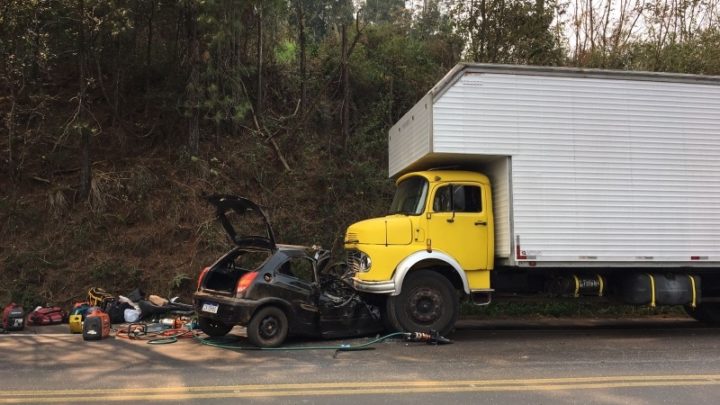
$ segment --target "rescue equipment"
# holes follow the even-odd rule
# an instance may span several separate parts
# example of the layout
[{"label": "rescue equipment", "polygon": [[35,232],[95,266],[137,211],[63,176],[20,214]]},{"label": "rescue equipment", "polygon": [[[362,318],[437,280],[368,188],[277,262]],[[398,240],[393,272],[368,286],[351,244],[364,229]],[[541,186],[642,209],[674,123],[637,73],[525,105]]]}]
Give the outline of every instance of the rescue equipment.
[{"label": "rescue equipment", "polygon": [[74,306],[69,315],[68,320],[69,326],[71,333],[83,333],[83,322],[85,317],[87,313],[92,307],[86,302],[77,302]]},{"label": "rescue equipment", "polygon": [[22,307],[14,303],[11,303],[4,308],[2,315],[2,328],[6,331],[18,331],[23,330],[24,326],[25,315]]},{"label": "rescue equipment", "polygon": [[50,325],[59,324],[63,322],[66,317],[66,313],[59,307],[56,306],[52,307],[38,307],[28,315],[28,325]]},{"label": "rescue equipment", "polygon": [[89,311],[83,323],[82,333],[84,340],[100,340],[109,336],[110,332],[111,323],[108,315],[97,307]]},{"label": "rescue equipment", "polygon": [[316,350],[335,350],[334,358],[339,352],[374,350],[372,346],[389,339],[398,338],[402,338],[407,342],[424,342],[428,344],[451,344],[452,341],[440,335],[437,331],[432,330],[428,333],[422,332],[396,332],[381,336],[362,344],[356,345],[345,344],[324,346],[296,346],[264,347],[246,346],[234,344],[235,340],[231,340],[226,337],[220,339],[212,338],[202,338],[197,335],[193,335],[195,339],[202,344],[214,347],[233,350],[251,350],[274,351],[293,351]]},{"label": "rescue equipment", "polygon": [[70,332],[73,333],[82,333],[83,331],[83,322],[82,315],[70,315],[69,318],[69,324]]},{"label": "rescue equipment", "polygon": [[424,342],[428,344],[440,345],[441,344],[449,344],[453,342],[449,339],[440,335],[438,331],[432,330],[428,333],[422,332],[418,332],[406,333],[404,337],[406,341],[411,342]]},{"label": "rescue equipment", "polygon": [[106,311],[109,304],[115,301],[115,297],[111,294],[101,288],[95,287],[91,287],[88,292],[88,303],[92,306],[98,307],[104,311]]},{"label": "rescue equipment", "polygon": [[105,309],[109,316],[112,324],[122,323],[125,322],[125,318],[124,314],[126,309],[132,309],[132,306],[126,302],[119,300],[115,300],[107,304],[106,309]]}]

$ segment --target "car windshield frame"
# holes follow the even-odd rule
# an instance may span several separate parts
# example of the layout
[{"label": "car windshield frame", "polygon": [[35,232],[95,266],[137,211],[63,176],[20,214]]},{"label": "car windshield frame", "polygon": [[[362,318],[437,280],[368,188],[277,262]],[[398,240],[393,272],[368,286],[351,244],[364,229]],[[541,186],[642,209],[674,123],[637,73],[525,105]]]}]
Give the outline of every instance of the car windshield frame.
[{"label": "car windshield frame", "polygon": [[399,214],[410,215],[414,216],[421,215],[424,211],[425,206],[428,194],[429,184],[428,180],[421,176],[413,176],[401,181],[398,185],[392,202],[389,211],[389,215]]}]

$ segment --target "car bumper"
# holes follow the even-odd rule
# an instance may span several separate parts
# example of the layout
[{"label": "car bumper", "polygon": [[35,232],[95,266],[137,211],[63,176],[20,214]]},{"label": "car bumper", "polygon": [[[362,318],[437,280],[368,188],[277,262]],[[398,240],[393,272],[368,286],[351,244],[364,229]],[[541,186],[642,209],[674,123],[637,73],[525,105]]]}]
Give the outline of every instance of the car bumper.
[{"label": "car bumper", "polygon": [[[193,305],[198,316],[217,320],[229,325],[239,325],[246,326],[249,322],[251,317],[258,305],[258,301],[228,297],[224,297],[213,294],[202,292],[196,292],[193,296]],[[203,305],[207,303],[217,304],[218,308],[216,313],[203,311]]]},{"label": "car bumper", "polygon": [[393,280],[387,281],[367,281],[359,279],[355,277],[353,279],[353,287],[358,291],[367,293],[378,294],[393,294],[396,289],[395,284]]}]

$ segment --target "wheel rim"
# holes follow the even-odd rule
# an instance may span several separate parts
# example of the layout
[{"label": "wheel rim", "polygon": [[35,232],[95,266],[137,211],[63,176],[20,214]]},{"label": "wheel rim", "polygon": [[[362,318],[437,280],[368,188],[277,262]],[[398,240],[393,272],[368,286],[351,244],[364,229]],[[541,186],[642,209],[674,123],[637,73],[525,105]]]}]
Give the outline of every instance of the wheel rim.
[{"label": "wheel rim", "polygon": [[266,317],[260,322],[259,329],[260,334],[263,338],[268,339],[275,337],[278,333],[280,326],[279,320],[274,317],[270,316]]},{"label": "wheel rim", "polygon": [[412,319],[420,323],[428,324],[438,320],[442,314],[443,299],[438,290],[427,288],[421,288],[414,291],[410,297],[408,310]]}]

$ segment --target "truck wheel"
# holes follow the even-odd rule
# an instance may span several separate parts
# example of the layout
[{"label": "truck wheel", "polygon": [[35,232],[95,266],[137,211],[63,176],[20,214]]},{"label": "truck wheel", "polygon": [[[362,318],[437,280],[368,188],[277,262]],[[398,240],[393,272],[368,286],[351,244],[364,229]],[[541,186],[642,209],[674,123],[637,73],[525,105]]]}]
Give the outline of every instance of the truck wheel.
[{"label": "truck wheel", "polygon": [[438,331],[441,335],[445,335],[452,331],[459,312],[459,301],[455,290],[451,283],[444,277],[436,272],[424,270],[418,270],[409,274],[406,278],[400,295],[389,297],[387,303],[388,324],[400,330],[408,332],[427,332],[431,330]]},{"label": "truck wheel", "polygon": [[402,331],[402,327],[399,322],[395,313],[395,308],[390,305],[390,300],[398,297],[388,297],[385,301],[380,308],[381,314],[381,319],[383,327],[389,333]]},{"label": "truck wheel", "polygon": [[220,321],[214,320],[209,318],[199,317],[198,322],[200,329],[207,335],[211,337],[220,337],[225,335],[232,329],[233,325],[227,325]]},{"label": "truck wheel", "polygon": [[687,304],[684,308],[687,314],[693,318],[701,322],[709,324],[720,324],[720,305],[716,303],[708,303],[699,305],[693,308]]},{"label": "truck wheel", "polygon": [[282,309],[272,306],[261,308],[253,317],[247,327],[247,335],[250,342],[259,347],[276,347],[281,345],[285,340],[288,334],[289,328],[287,317]]}]

